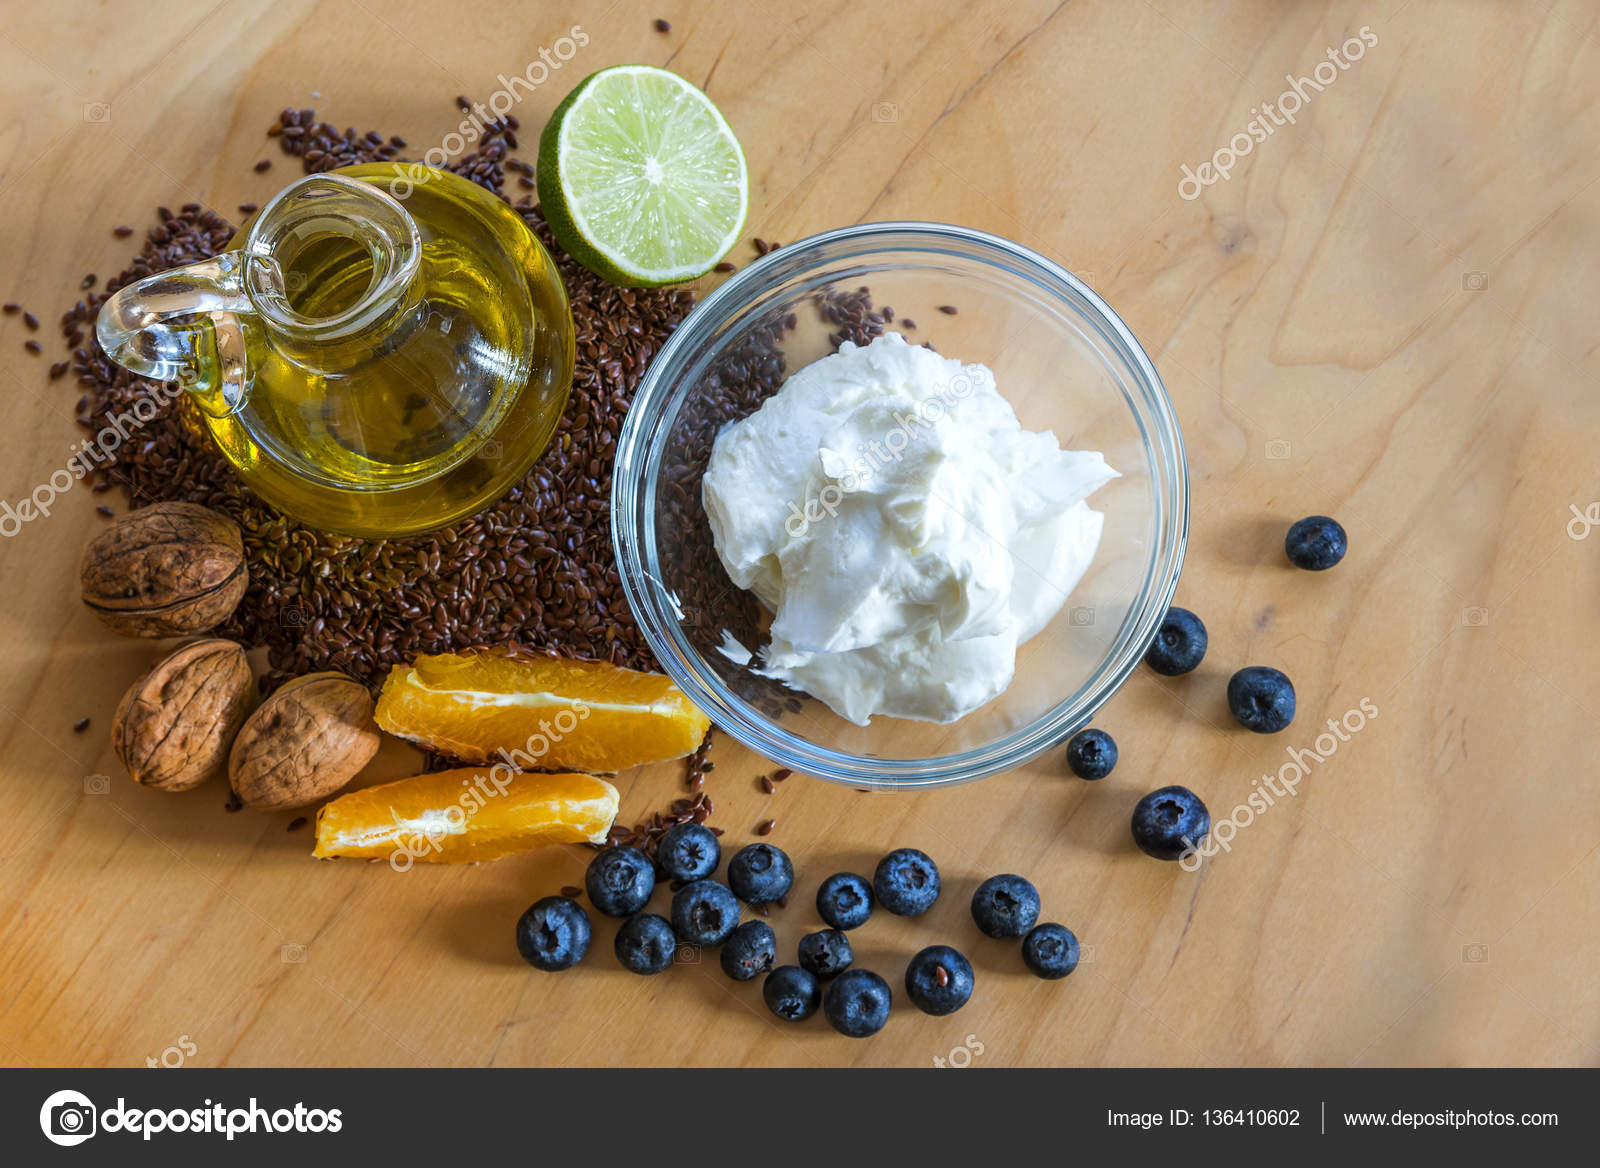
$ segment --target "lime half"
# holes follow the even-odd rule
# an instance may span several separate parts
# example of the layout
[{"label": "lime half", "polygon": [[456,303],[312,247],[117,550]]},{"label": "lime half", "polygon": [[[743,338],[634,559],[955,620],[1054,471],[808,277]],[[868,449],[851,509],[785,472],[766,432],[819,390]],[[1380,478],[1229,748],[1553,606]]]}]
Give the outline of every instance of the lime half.
[{"label": "lime half", "polygon": [[560,245],[584,266],[615,283],[636,287],[689,281],[708,272],[734,244],[744,224],[748,205],[748,175],[742,149],[727,122],[704,92],[669,71],[650,66],[624,65],[604,69],[586,78],[557,106],[541,136],[536,177],[544,216]]}]

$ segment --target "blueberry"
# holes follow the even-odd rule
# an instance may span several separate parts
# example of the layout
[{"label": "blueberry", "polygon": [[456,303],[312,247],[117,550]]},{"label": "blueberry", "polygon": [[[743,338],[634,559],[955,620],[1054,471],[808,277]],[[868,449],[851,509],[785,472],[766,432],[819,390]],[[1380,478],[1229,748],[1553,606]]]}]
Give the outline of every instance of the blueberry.
[{"label": "blueberry", "polygon": [[931,908],[938,898],[941,886],[938,867],[929,856],[917,849],[903,848],[889,853],[877,865],[873,880],[873,889],[877,902],[894,915],[917,916]]},{"label": "blueberry", "polygon": [[927,1014],[941,1016],[955,1012],[967,1003],[973,993],[974,977],[972,965],[960,952],[948,946],[936,945],[925,948],[915,955],[907,967],[905,982],[907,994],[914,1005]]},{"label": "blueberry", "polygon": [[1204,624],[1196,614],[1182,607],[1171,606],[1146,653],[1145,661],[1155,672],[1167,676],[1176,676],[1188,673],[1198,667],[1205,655],[1208,644],[1208,635]]},{"label": "blueberry", "polygon": [[1040,910],[1040,897],[1034,885],[1023,877],[1011,874],[1002,874],[985,879],[974,892],[971,902],[971,913],[979,929],[988,936],[999,939],[1014,939],[1022,936],[1036,923]]},{"label": "blueberry", "polygon": [[671,907],[671,923],[676,934],[683,942],[703,948],[721,945],[739,924],[740,906],[731,891],[720,883],[709,880],[699,880],[686,885],[673,896]]},{"label": "blueberry", "polygon": [[1070,739],[1067,746],[1067,761],[1070,769],[1079,777],[1086,780],[1097,780],[1106,777],[1116,765],[1118,754],[1116,743],[1110,735],[1098,729],[1087,729],[1079,732]]},{"label": "blueberry", "polygon": [[1206,806],[1193,792],[1182,786],[1174,785],[1161,788],[1148,794],[1137,804],[1132,817],[1132,833],[1137,846],[1148,855],[1163,860],[1178,860],[1190,849],[1197,846],[1209,832],[1210,820]]},{"label": "blueberry", "polygon": [[1064,978],[1076,968],[1079,958],[1079,947],[1075,935],[1064,926],[1054,923],[1044,923],[1033,928],[1022,941],[1022,957],[1027,968],[1039,978],[1050,980]]},{"label": "blueberry", "polygon": [[840,872],[828,877],[819,888],[816,899],[817,911],[824,922],[835,929],[849,930],[864,924],[871,915],[874,905],[873,889],[864,878],[853,873]]},{"label": "blueberry", "polygon": [[684,823],[671,828],[661,839],[657,852],[657,861],[666,878],[686,883],[709,877],[716,869],[720,861],[721,851],[717,837],[711,830],[698,823]]},{"label": "blueberry", "polygon": [[828,980],[842,973],[853,962],[853,949],[845,933],[834,928],[808,934],[799,941],[798,950],[800,966],[822,980]]},{"label": "blueberry", "polygon": [[730,860],[728,870],[728,883],[739,899],[752,906],[757,906],[775,901],[787,895],[793,883],[793,868],[789,857],[780,849],[766,843],[755,843],[741,848]]},{"label": "blueberry", "polygon": [[1294,688],[1285,674],[1271,667],[1253,666],[1238,670],[1228,682],[1227,697],[1230,710],[1238,722],[1248,730],[1261,734],[1280,732],[1291,723],[1295,714],[1296,702]]},{"label": "blueberry", "polygon": [[803,1021],[815,1013],[821,1003],[822,996],[819,982],[813,974],[796,966],[784,965],[773,970],[763,982],[763,998],[770,1011],[780,1019],[792,1022]]},{"label": "blueberry", "polygon": [[558,896],[549,896],[539,900],[523,913],[516,926],[516,945],[522,956],[529,964],[546,971],[562,971],[570,968],[582,960],[589,946],[591,934],[590,920],[584,909],[574,899]]},{"label": "blueberry", "polygon": [[738,926],[729,936],[721,951],[720,960],[723,971],[735,981],[750,981],[759,974],[772,970],[776,955],[776,939],[773,929],[764,921],[750,921]]},{"label": "blueberry", "polygon": [[1326,570],[1341,562],[1347,551],[1347,538],[1345,530],[1337,521],[1325,516],[1310,516],[1299,520],[1290,527],[1285,540],[1285,550],[1288,558],[1294,566],[1305,570],[1318,571]]},{"label": "blueberry", "polygon": [[824,995],[823,1008],[826,1019],[835,1030],[849,1037],[862,1038],[875,1034],[886,1024],[890,1013],[891,997],[889,985],[878,974],[862,969],[849,969],[831,982]]},{"label": "blueberry", "polygon": [[637,974],[648,975],[660,973],[673,964],[676,956],[677,944],[671,924],[661,915],[650,913],[637,913],[623,923],[615,936],[614,949],[621,964],[627,969]]},{"label": "blueberry", "polygon": [[614,847],[601,850],[590,863],[585,876],[585,887],[590,900],[598,911],[613,917],[626,917],[644,908],[655,887],[654,865],[643,851],[632,847]]}]

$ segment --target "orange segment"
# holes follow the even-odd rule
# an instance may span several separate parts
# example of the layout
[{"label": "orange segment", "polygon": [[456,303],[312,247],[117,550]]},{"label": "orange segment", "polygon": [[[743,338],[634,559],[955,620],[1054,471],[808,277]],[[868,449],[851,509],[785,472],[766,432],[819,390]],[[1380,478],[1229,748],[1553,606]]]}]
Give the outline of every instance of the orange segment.
[{"label": "orange segment", "polygon": [[585,774],[524,774],[499,764],[491,768],[466,768],[421,775],[348,793],[324,805],[317,816],[315,857],[385,858],[400,871],[416,862],[458,863],[490,860],[551,843],[603,843],[618,811],[618,792],[608,781]]},{"label": "orange segment", "polygon": [[613,773],[639,764],[686,756],[701,743],[711,723],[667,677],[602,663],[491,651],[421,657],[409,666],[393,666],[377,702],[376,721],[384,730],[450,756],[473,762],[501,762],[518,769],[568,769]]}]

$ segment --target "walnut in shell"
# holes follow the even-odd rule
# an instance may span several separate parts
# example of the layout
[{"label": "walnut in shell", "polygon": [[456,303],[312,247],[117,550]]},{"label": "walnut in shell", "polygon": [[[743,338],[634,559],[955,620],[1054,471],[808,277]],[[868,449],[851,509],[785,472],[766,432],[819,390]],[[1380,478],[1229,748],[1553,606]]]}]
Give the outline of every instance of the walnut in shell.
[{"label": "walnut in shell", "polygon": [[243,647],[230,640],[206,639],[181,647],[130,686],[116,710],[111,731],[113,749],[136,783],[165,791],[185,791],[225,772],[231,744],[254,703],[253,678]]},{"label": "walnut in shell", "polygon": [[235,740],[229,758],[229,778],[234,791],[246,805],[266,811],[299,808],[321,801],[344,787],[376,753],[381,739],[373,721],[374,701],[366,686],[338,672],[308,674],[290,681],[265,700],[244,725]]},{"label": "walnut in shell", "polygon": [[83,600],[109,628],[124,635],[156,637],[202,633],[216,627],[231,615],[246,590],[247,576],[240,528],[229,518],[208,508],[185,502],[164,502],[136,510],[112,524],[86,546],[80,565]]}]

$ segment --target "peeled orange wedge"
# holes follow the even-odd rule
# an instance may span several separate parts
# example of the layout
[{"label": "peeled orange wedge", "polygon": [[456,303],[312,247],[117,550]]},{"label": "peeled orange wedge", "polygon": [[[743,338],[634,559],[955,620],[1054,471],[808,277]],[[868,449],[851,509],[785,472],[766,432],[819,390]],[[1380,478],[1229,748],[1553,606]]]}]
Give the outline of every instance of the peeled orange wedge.
[{"label": "peeled orange wedge", "polygon": [[487,768],[468,768],[431,773],[350,792],[324,805],[317,817],[314,857],[386,858],[398,870],[406,870],[415,862],[462,863],[496,859],[550,843],[603,843],[618,811],[618,792],[608,781],[585,774],[523,774],[502,764]]},{"label": "peeled orange wedge", "polygon": [[487,650],[478,652],[421,657],[411,665],[393,667],[377,702],[376,721],[383,730],[445,754],[471,762],[502,762],[516,769],[567,769],[611,773],[644,763],[686,756],[701,743],[711,723],[666,676],[600,663]]}]

